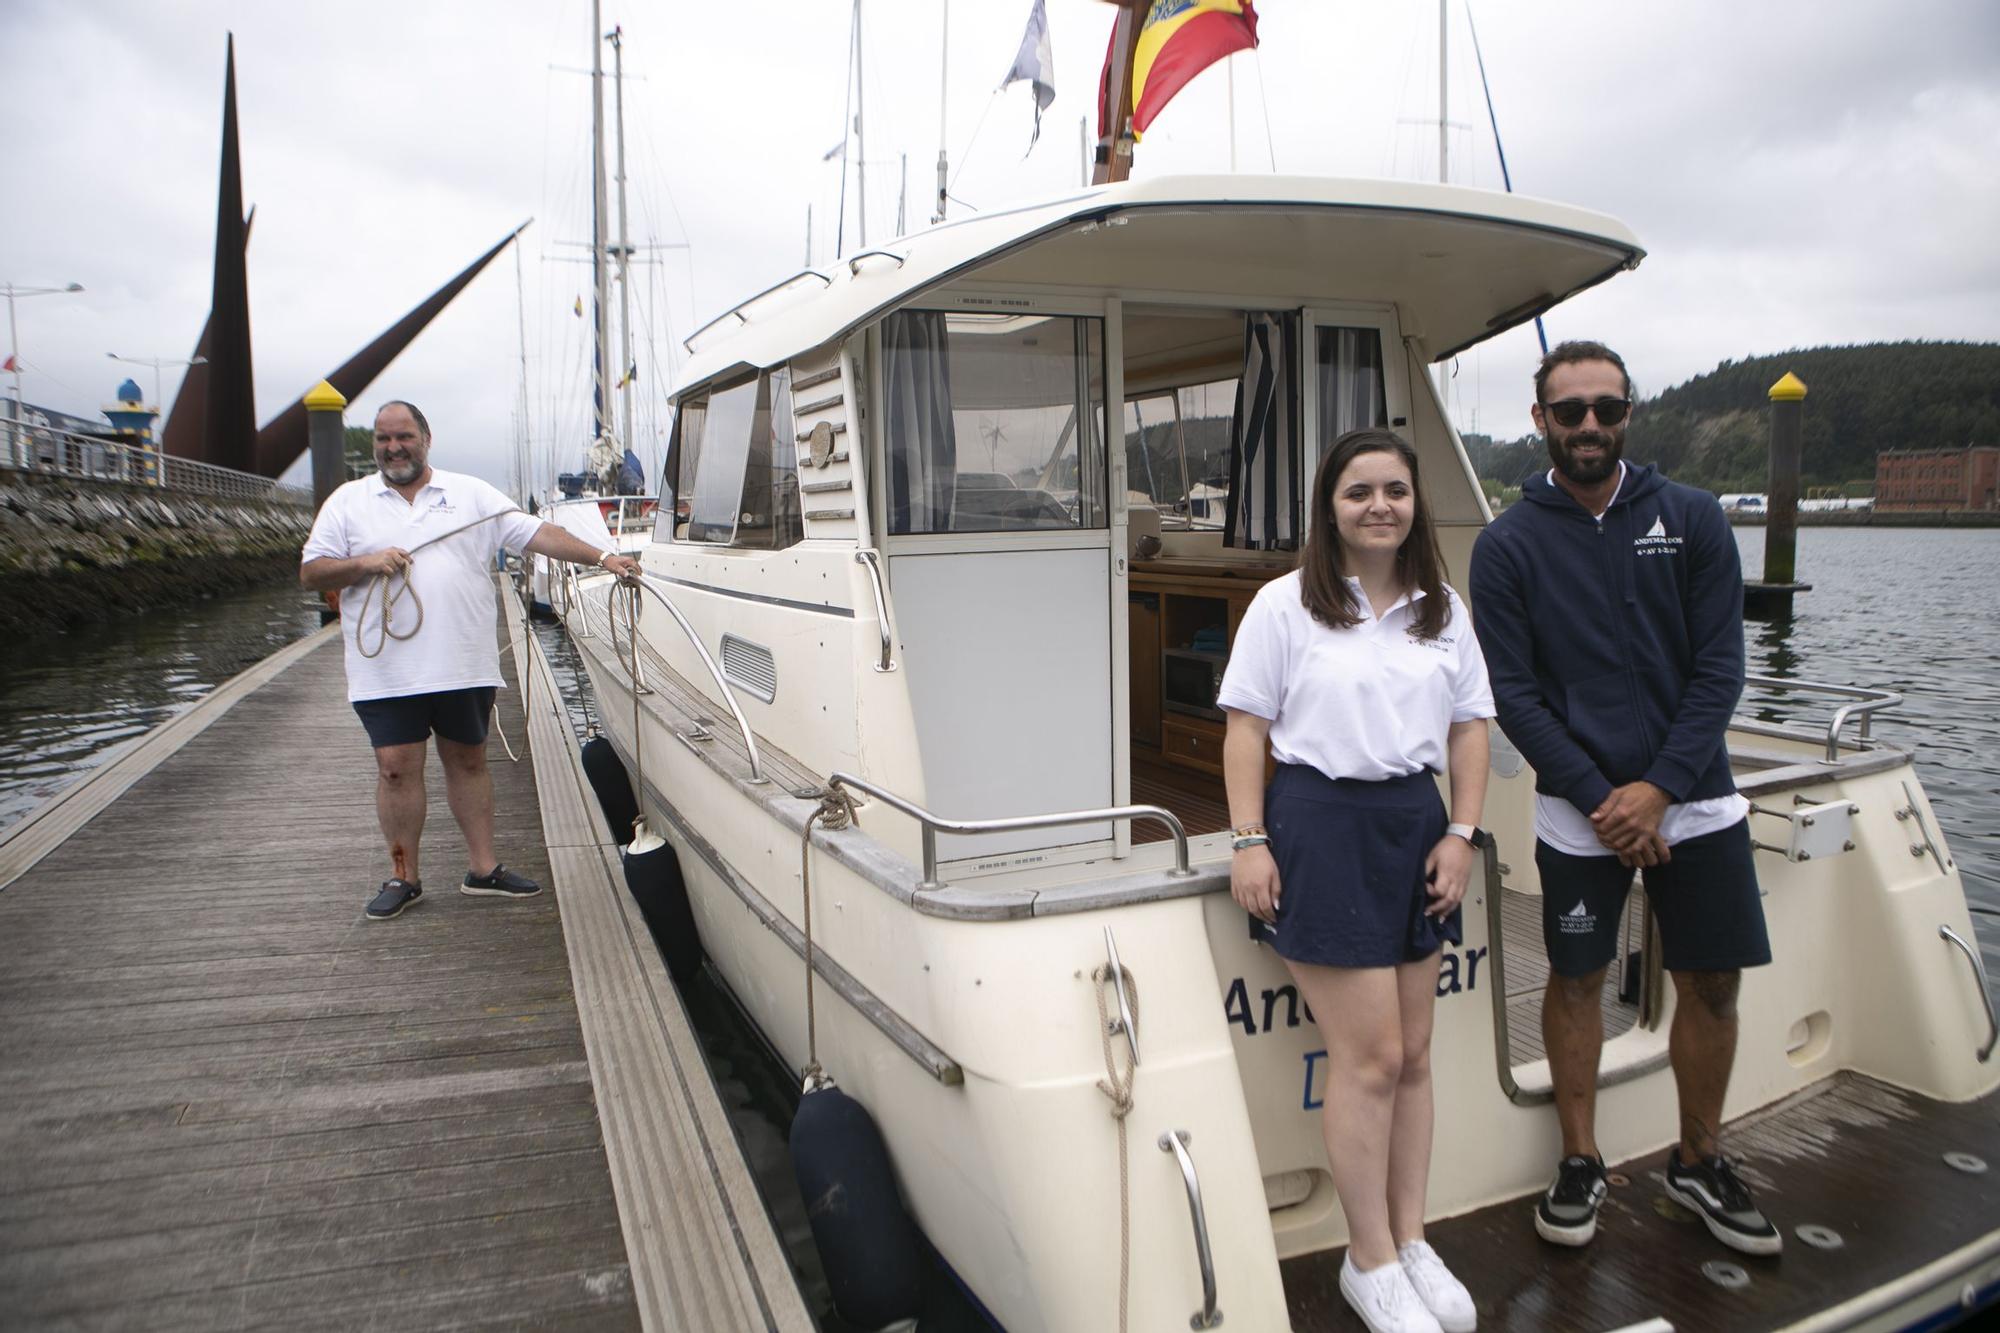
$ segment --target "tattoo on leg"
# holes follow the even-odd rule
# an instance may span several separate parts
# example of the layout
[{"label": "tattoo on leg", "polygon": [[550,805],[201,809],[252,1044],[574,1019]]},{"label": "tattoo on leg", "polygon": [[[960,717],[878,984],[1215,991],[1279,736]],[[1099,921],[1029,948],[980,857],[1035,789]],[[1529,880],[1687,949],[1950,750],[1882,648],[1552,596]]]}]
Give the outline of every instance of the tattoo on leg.
[{"label": "tattoo on leg", "polygon": [[1681,1142],[1700,1158],[1706,1158],[1718,1155],[1720,1150],[1719,1140],[1709,1125],[1697,1114],[1683,1110],[1681,1118]]}]

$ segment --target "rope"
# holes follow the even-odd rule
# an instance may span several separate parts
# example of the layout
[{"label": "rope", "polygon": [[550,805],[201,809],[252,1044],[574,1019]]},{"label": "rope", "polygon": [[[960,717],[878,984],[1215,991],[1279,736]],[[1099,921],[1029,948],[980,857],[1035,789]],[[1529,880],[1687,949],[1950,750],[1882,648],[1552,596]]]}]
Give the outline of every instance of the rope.
[{"label": "rope", "polygon": [[639,815],[634,822],[635,843],[643,818],[643,775],[640,679],[641,666],[638,632],[638,622],[640,593],[638,586],[621,582],[612,586],[607,595],[607,629],[615,654],[617,650],[615,618],[612,614],[611,599],[618,596],[622,602],[631,642],[630,683],[634,717],[632,735],[635,783]]},{"label": "rope", "polygon": [[[1118,1330],[1125,1333],[1128,1321],[1130,1266],[1130,1210],[1127,1118],[1134,1106],[1132,1088],[1136,1072],[1127,1046],[1127,1061],[1122,1076],[1112,1041],[1113,1026],[1107,1002],[1107,991],[1116,984],[1109,962],[1096,968],[1092,974],[1106,1076],[1095,1085],[1111,1102],[1111,1112],[1117,1128],[1119,1168],[1120,1242]],[[1129,969],[1123,971],[1135,1038],[1139,1019],[1139,998],[1136,981]]]},{"label": "rope", "polygon": [[[388,573],[377,574],[368,583],[356,618],[354,631],[356,647],[364,658],[372,659],[380,655],[389,640],[406,641],[420,631],[423,621],[423,605],[411,581],[409,567],[401,571],[402,587],[391,592],[389,585],[393,575]],[[408,553],[412,558],[420,551],[483,524],[521,511],[516,507],[509,506],[412,547]],[[379,592],[382,596],[381,621],[374,649],[370,651],[363,639],[363,629],[370,604]],[[416,622],[407,632],[399,633],[391,626],[393,608],[407,594],[415,609]]]},{"label": "rope", "polygon": [[808,1063],[800,1074],[808,1091],[825,1081],[824,1072],[817,1058],[816,1037],[816,1010],[814,980],[814,941],[812,931],[810,873],[811,834],[816,823],[832,831],[840,831],[856,825],[857,817],[852,796],[842,788],[834,787],[818,793],[820,804],[806,820],[802,833],[801,862],[802,901],[802,923],[805,945],[806,1014],[808,1035]]}]

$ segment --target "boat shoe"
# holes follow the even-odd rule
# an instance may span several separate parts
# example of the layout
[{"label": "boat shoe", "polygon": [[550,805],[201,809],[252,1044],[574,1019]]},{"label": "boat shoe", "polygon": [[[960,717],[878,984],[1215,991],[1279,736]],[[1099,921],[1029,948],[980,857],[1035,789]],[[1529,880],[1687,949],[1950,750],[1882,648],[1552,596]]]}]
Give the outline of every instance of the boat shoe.
[{"label": "boat shoe", "polygon": [[408,881],[398,878],[391,878],[383,883],[378,893],[367,906],[365,914],[369,920],[384,920],[397,916],[423,895],[421,881]]},{"label": "boat shoe", "polygon": [[1670,1150],[1665,1177],[1666,1192],[1677,1202],[1698,1214],[1715,1238],[1731,1248],[1753,1255],[1775,1255],[1782,1251],[1782,1237],[1775,1226],[1756,1208],[1749,1189],[1727,1159],[1718,1155],[1685,1165],[1677,1148]]},{"label": "boat shoe", "polygon": [[489,896],[519,898],[535,896],[542,891],[539,883],[509,870],[502,864],[497,864],[487,875],[476,875],[468,871],[460,888],[462,894],[470,896]]}]

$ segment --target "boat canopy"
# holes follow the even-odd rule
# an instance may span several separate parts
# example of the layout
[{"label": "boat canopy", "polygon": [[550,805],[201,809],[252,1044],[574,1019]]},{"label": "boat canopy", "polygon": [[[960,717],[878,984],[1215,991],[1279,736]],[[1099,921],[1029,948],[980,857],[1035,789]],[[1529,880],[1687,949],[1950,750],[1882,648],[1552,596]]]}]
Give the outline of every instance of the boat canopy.
[{"label": "boat canopy", "polygon": [[769,367],[835,339],[937,287],[959,282],[1035,288],[1115,289],[1158,293],[1222,291],[1287,307],[1306,297],[1321,301],[1395,301],[1402,331],[1438,361],[1519,324],[1642,260],[1644,251],[1630,230],[1606,215],[1542,200],[1464,187],[1405,182],[1276,176],[1221,175],[1156,178],[1086,189],[1052,200],[948,222],[795,276],[721,315],[687,340],[693,354],[673,398],[718,378]]}]

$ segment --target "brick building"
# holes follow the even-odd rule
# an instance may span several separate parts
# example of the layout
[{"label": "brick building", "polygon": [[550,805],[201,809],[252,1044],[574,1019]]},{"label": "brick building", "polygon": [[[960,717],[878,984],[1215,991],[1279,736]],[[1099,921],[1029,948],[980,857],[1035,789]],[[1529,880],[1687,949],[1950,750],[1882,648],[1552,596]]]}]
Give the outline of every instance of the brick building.
[{"label": "brick building", "polygon": [[1879,511],[2000,510],[2000,446],[1973,446],[1955,449],[1885,451],[1877,454],[1875,509]]}]

